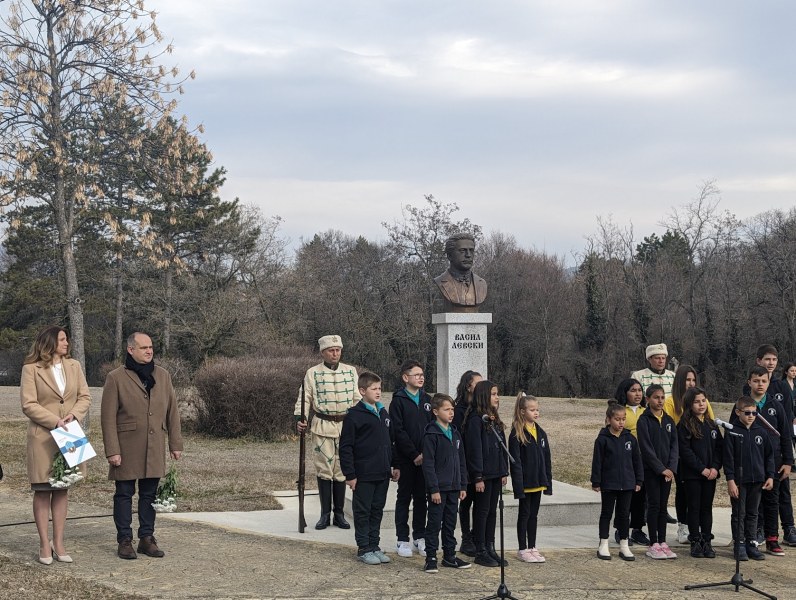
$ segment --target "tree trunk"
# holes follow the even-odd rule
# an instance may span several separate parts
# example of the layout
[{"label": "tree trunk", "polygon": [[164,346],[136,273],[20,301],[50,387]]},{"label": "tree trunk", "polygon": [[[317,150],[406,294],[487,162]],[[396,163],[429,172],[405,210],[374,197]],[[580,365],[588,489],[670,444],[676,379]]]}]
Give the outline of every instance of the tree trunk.
[{"label": "tree trunk", "polygon": [[165,310],[163,336],[163,346],[162,353],[164,356],[168,355],[170,348],[171,322],[171,315],[173,288],[173,274],[172,267],[170,266],[166,269],[165,280]]},{"label": "tree trunk", "polygon": [[114,357],[115,361],[121,361],[123,356],[124,347],[123,330],[123,318],[124,314],[123,297],[123,281],[121,259],[117,263],[118,270],[116,277],[116,305]]}]

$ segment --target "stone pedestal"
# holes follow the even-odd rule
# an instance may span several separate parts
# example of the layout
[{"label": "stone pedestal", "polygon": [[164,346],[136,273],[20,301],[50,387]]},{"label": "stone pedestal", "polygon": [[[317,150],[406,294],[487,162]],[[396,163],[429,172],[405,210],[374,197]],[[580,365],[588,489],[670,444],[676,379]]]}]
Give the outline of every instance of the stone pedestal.
[{"label": "stone pedestal", "polygon": [[431,316],[436,329],[437,351],[437,370],[436,391],[455,397],[456,389],[462,374],[468,370],[478,371],[486,380],[487,376],[487,325],[492,323],[492,313],[438,313]]}]

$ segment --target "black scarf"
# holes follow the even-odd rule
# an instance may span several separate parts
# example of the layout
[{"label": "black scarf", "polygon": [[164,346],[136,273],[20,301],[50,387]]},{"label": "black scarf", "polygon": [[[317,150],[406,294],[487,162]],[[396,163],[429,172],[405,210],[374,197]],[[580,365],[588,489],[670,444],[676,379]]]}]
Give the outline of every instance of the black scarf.
[{"label": "black scarf", "polygon": [[125,364],[125,368],[133,371],[138,375],[148,394],[156,383],[153,375],[155,364],[154,359],[148,363],[143,364],[136,362],[128,351],[126,357]]}]

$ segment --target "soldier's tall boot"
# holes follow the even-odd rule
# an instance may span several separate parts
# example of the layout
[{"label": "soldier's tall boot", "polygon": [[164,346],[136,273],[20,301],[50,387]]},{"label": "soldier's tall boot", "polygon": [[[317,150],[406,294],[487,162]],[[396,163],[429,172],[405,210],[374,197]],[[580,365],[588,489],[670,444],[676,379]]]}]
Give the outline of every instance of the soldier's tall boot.
[{"label": "soldier's tall boot", "polygon": [[331,515],[332,493],[332,481],[324,479],[317,478],[318,487],[321,510],[320,518],[316,524],[315,529],[320,530],[324,529],[330,525]]},{"label": "soldier's tall boot", "polygon": [[339,528],[344,529],[350,529],[350,524],[345,520],[344,512],[346,482],[334,481],[332,482],[333,494],[333,503],[334,507],[333,511],[334,515],[333,520],[333,524]]}]

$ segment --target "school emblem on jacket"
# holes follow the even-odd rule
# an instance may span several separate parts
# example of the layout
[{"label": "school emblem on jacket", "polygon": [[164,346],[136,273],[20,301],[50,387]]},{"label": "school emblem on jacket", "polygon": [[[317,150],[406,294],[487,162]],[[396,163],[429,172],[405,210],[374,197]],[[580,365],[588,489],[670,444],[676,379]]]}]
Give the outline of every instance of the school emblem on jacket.
[{"label": "school emblem on jacket", "polygon": [[385,427],[390,427],[391,423],[391,420],[388,418],[387,417],[384,421]]},{"label": "school emblem on jacket", "polygon": [[783,395],[780,393],[776,393],[774,396],[775,400],[782,402],[783,400]]},{"label": "school emblem on jacket", "polygon": [[711,436],[713,440],[717,439],[717,434],[719,433],[715,429],[711,431]]},{"label": "school emblem on jacket", "polygon": [[541,447],[544,448],[546,447],[546,441],[543,437],[540,443]]},{"label": "school emblem on jacket", "polygon": [[775,416],[776,414],[776,409],[772,407],[771,406],[768,410],[768,414],[771,416]]},{"label": "school emblem on jacket", "polygon": [[460,441],[461,440],[457,439],[455,441],[455,446],[457,450],[460,448]]},{"label": "school emblem on jacket", "polygon": [[625,444],[625,447],[626,451],[632,451],[632,443],[631,441],[627,441]]},{"label": "school emblem on jacket", "polygon": [[754,440],[757,445],[762,445],[763,441],[762,437],[758,435],[757,437],[756,435]]},{"label": "school emblem on jacket", "polygon": [[672,431],[672,427],[670,423],[667,423],[666,427],[666,431],[669,433],[673,432]]},{"label": "school emblem on jacket", "polygon": [[424,402],[423,407],[426,412],[430,412],[431,411],[431,407],[430,403],[425,403]]}]

